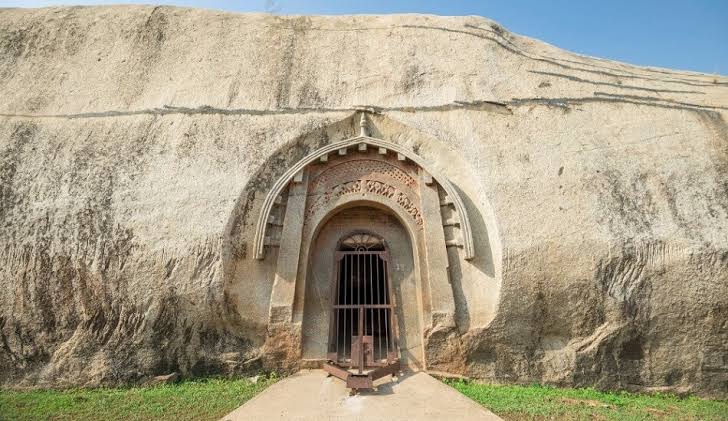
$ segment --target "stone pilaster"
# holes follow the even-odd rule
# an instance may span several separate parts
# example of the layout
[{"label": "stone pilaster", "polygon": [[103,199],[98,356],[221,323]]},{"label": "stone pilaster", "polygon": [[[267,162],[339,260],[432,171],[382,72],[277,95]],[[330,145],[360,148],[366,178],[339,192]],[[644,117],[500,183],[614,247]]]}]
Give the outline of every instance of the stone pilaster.
[{"label": "stone pilaster", "polygon": [[455,327],[455,305],[453,293],[448,274],[449,262],[447,252],[437,185],[429,174],[421,169],[422,181],[420,185],[424,231],[424,249],[432,317],[432,328],[446,328]]},{"label": "stone pilaster", "polygon": [[271,296],[267,339],[264,348],[264,354],[273,357],[264,359],[279,368],[292,369],[300,358],[300,326],[293,326],[292,317],[301,245],[303,225],[308,185],[305,173],[303,172],[294,177],[290,185],[280,240],[276,269]]}]

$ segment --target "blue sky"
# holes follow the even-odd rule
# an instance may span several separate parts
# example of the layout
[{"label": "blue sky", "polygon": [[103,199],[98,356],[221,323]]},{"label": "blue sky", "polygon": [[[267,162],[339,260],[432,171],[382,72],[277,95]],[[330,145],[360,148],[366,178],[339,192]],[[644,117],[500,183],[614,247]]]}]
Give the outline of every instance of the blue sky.
[{"label": "blue sky", "polygon": [[[211,0],[162,0],[154,3],[237,11],[272,12],[280,14],[348,14],[427,13],[443,15],[480,15],[496,20],[511,31],[539,39],[575,52],[637,64],[728,75],[728,0],[516,0],[446,1],[414,0],[398,1],[362,0],[312,1],[274,0],[226,1]],[[0,5],[8,7],[36,7],[65,4],[93,4],[144,3],[143,0],[130,1],[44,0],[0,0]]]}]

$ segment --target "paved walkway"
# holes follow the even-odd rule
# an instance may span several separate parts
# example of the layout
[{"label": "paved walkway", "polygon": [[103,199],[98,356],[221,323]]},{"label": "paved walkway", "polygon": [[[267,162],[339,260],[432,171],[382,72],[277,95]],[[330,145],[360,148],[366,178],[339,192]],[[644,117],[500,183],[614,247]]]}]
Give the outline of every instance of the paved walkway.
[{"label": "paved walkway", "polygon": [[478,404],[425,373],[417,373],[401,376],[398,383],[393,383],[386,377],[377,382],[378,391],[364,392],[351,397],[343,381],[333,377],[327,377],[323,370],[304,370],[273,385],[225,417],[225,421],[250,420],[314,420],[318,421],[349,420],[375,421],[386,420],[500,420],[500,418]]}]

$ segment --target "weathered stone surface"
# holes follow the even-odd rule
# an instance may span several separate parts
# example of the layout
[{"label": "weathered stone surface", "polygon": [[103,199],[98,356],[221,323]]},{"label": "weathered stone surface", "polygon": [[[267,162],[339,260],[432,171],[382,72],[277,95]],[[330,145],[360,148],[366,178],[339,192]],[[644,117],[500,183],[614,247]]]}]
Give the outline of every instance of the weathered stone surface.
[{"label": "weathered stone surface", "polygon": [[452,269],[457,328],[432,329],[426,333],[428,368],[502,382],[531,382],[728,395],[728,81],[725,77],[634,66],[576,55],[511,33],[486,18],[420,16],[279,17],[160,7],[0,9],[0,266],[0,382],[4,385],[68,386],[129,383],[175,371],[187,375],[250,372],[277,355],[291,365],[301,352],[286,345],[301,334],[268,326],[272,280],[248,265],[255,192],[243,195],[252,179],[263,193],[289,165],[313,149],[356,132],[355,110],[366,107],[377,115],[372,124],[390,142],[413,146],[456,185],[481,220],[473,222],[476,238],[487,238],[472,263]]},{"label": "weathered stone surface", "polygon": [[175,372],[165,375],[155,376],[145,382],[145,384],[150,385],[155,385],[170,384],[178,382],[180,379],[180,373]]}]

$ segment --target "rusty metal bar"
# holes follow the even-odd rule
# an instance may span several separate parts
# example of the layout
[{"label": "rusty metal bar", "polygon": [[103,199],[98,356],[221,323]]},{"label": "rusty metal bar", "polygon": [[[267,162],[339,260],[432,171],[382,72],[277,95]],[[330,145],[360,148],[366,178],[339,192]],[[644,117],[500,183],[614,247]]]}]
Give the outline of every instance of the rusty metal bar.
[{"label": "rusty metal bar", "polygon": [[358,364],[358,370],[359,374],[362,374],[364,367],[364,339],[363,330],[364,320],[364,316],[363,312],[364,308],[362,305],[359,310],[359,316],[358,335],[359,339],[358,346],[359,346],[358,355],[359,359]]},{"label": "rusty metal bar", "polygon": [[375,361],[374,350],[374,344],[373,342],[375,337],[374,333],[373,324],[373,315],[374,309],[370,306],[374,305],[373,298],[373,290],[372,261],[373,255],[369,254],[367,257],[368,268],[369,288],[369,299],[367,303],[370,307],[369,309],[370,319],[370,334],[372,338],[372,343],[370,347],[370,351],[372,355],[371,361]]},{"label": "rusty metal bar", "polygon": [[[380,288],[379,269],[379,259],[378,255],[375,259],[375,267],[376,265],[375,272],[376,279],[377,297],[377,305],[381,304]],[[380,309],[377,313],[378,330],[379,354],[379,360],[382,356],[382,351],[381,347],[382,345],[381,330],[382,310]]]},{"label": "rusty metal bar", "polygon": [[348,378],[350,373],[346,370],[334,364],[327,363],[323,363],[323,369],[330,374],[336,377],[346,381]]},{"label": "rusty metal bar", "polygon": [[362,389],[373,389],[373,381],[370,374],[350,374],[347,379],[347,387],[355,390]]},{"label": "rusty metal bar", "polygon": [[396,307],[388,271],[388,252],[384,251],[349,250],[336,252],[336,265],[335,284],[332,290],[330,329],[335,329],[330,335],[330,341],[335,340],[336,344],[329,344],[330,363],[325,363],[324,368],[329,373],[347,381],[347,386],[354,389],[371,388],[375,379],[399,372],[399,360],[397,344]]},{"label": "rusty metal bar", "polygon": [[[338,361],[338,309],[334,309],[331,313],[329,328],[330,332],[329,337],[329,343],[327,351],[327,357],[331,360],[331,355],[334,354],[333,361]],[[331,302],[332,306],[336,305],[338,298],[340,277],[338,260],[334,263],[335,279],[335,284],[331,294]],[[330,329],[335,325],[336,326],[335,330]],[[335,340],[335,344],[331,343]]]},{"label": "rusty metal bar", "polygon": [[399,360],[391,364],[387,364],[372,371],[369,374],[373,381],[390,374],[393,375],[400,371],[400,365]]},{"label": "rusty metal bar", "polygon": [[[387,361],[389,362],[390,347],[389,336],[390,331],[389,316],[389,309],[383,309],[385,321],[384,319],[385,337],[386,345]],[[383,271],[383,278],[384,286],[383,284],[384,294],[384,302],[389,305],[389,296],[388,291],[389,287],[388,282],[386,270],[386,260],[383,260],[381,263]]]},{"label": "rusty metal bar", "polygon": [[[346,335],[347,315],[347,311],[343,309],[344,320],[344,324],[343,329],[345,334],[343,338],[341,362],[344,362],[346,358]],[[347,294],[347,282],[346,277],[347,261],[347,257],[345,254],[343,257],[343,264],[344,268],[343,269],[344,277],[343,281],[344,285],[344,300]],[[342,297],[339,297],[340,301]],[[337,336],[340,334],[337,332]]]},{"label": "rusty metal bar", "polygon": [[[351,322],[349,326],[349,333],[346,337],[349,341],[349,368],[354,367],[354,341],[352,340],[354,337],[354,309],[350,309],[350,316]],[[349,304],[354,304],[354,256],[349,255],[349,291],[351,295],[349,299]]]}]

